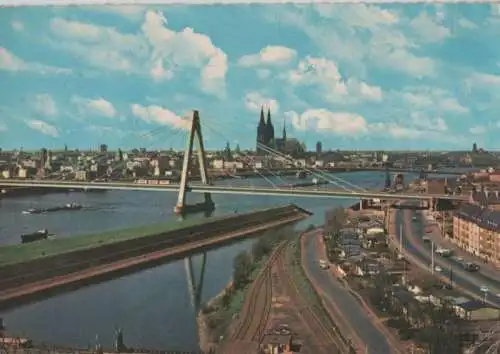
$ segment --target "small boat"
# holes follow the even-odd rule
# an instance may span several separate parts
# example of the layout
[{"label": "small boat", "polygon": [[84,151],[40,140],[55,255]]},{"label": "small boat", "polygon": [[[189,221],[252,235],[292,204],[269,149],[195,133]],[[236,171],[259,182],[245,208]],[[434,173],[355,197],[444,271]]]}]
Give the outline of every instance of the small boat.
[{"label": "small boat", "polygon": [[49,234],[47,229],[42,229],[35,232],[28,234],[23,234],[19,237],[21,237],[21,243],[29,243],[41,240],[47,239]]},{"label": "small boat", "polygon": [[82,209],[82,205],[81,205],[74,202],[66,204],[64,206],[60,206],[47,208],[32,208],[22,211],[23,214],[38,214],[50,212],[62,211],[64,210],[69,211],[78,210]]},{"label": "small boat", "polygon": [[41,209],[31,208],[27,210],[23,210],[22,213],[25,214],[38,214],[43,212],[43,209]]},{"label": "small boat", "polygon": [[307,177],[307,173],[304,171],[298,171],[296,174],[296,178],[299,179],[305,179]]},{"label": "small boat", "polygon": [[64,208],[66,210],[78,210],[82,209],[82,205],[78,204],[74,202],[73,202],[65,205]]}]

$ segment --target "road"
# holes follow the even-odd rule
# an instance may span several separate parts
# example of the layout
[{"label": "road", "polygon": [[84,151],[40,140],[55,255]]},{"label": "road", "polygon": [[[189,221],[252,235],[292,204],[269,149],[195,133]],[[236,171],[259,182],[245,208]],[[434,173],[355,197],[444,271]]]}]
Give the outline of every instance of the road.
[{"label": "road", "polygon": [[362,306],[349,292],[330,272],[320,269],[318,263],[318,259],[324,258],[320,255],[315,239],[314,235],[306,238],[305,245],[305,261],[304,266],[315,284],[317,284],[327,297],[330,303],[334,303],[336,308],[341,309],[344,318],[348,323],[349,327],[354,329],[362,342],[367,346],[366,352],[375,354],[386,353],[391,353],[391,348],[385,336],[373,323],[368,313],[364,311]]},{"label": "road", "polygon": [[[496,294],[500,294],[500,284],[497,282],[480,274],[479,272],[475,273],[467,272],[455,261],[451,258],[445,258],[435,254],[434,261],[435,265],[440,266],[443,270],[440,274],[449,278],[451,269],[453,274],[453,283],[480,298],[484,298],[484,294],[480,289],[481,285],[488,287],[489,291],[486,297],[487,301],[491,304],[500,307],[500,297]],[[414,257],[424,264],[430,265],[432,261],[431,252],[431,245],[426,243],[422,240],[424,226],[421,218],[418,212],[410,210],[397,210],[396,217],[397,231],[401,227],[403,228],[402,237],[403,248]],[[417,216],[417,221],[412,222],[412,216]]]}]

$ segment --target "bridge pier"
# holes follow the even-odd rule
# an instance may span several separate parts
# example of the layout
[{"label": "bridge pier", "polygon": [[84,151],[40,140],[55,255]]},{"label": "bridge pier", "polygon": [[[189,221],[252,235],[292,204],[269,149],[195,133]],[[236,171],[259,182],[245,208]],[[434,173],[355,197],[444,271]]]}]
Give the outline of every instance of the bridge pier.
[{"label": "bridge pier", "polygon": [[359,211],[362,211],[363,209],[363,200],[361,197],[359,204]]},{"label": "bridge pier", "polygon": [[208,175],[207,168],[206,156],[203,141],[199,113],[197,110],[193,110],[191,125],[183,161],[183,165],[177,204],[174,208],[174,212],[181,215],[189,213],[202,212],[200,211],[211,212],[215,209],[215,205],[213,201],[210,193],[204,193],[204,201],[202,202],[191,205],[186,205],[186,193],[188,190],[188,180],[191,170],[193,150],[193,146],[196,138],[198,145],[197,154],[200,174],[202,184],[209,185],[210,181]]}]

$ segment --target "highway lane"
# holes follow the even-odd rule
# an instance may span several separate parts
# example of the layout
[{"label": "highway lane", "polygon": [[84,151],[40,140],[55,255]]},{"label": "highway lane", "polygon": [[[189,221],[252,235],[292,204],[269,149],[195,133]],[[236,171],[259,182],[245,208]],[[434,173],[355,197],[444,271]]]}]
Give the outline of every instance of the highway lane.
[{"label": "highway lane", "polygon": [[315,282],[324,292],[343,312],[345,318],[349,323],[351,328],[355,330],[357,334],[367,347],[367,353],[375,354],[386,353],[391,353],[391,346],[389,345],[385,336],[373,323],[369,316],[363,309],[361,305],[337,279],[332,276],[330,272],[320,269],[318,262],[322,257],[318,252],[318,248],[315,241],[315,236],[306,237],[305,246],[305,266]]},{"label": "highway lane", "polygon": [[[437,225],[432,228],[433,232],[425,235],[433,240],[436,245],[453,250],[454,255],[449,258],[450,263],[455,265],[458,267],[462,267],[462,263],[456,260],[454,256],[460,256],[466,262],[473,262],[481,266],[479,271],[474,273],[475,278],[485,283],[495,284],[500,289],[500,272],[487,264],[483,264],[482,260],[469,254],[468,254],[450,241],[443,239],[440,228]],[[423,234],[425,226],[425,216],[420,212],[417,217],[421,222],[416,224],[417,228],[415,230],[420,233],[416,234]],[[430,243],[425,243],[430,248]]]},{"label": "highway lane", "polygon": [[[449,269],[451,268],[453,272],[453,284],[465,289],[479,297],[484,298],[484,293],[479,289],[483,285],[487,286],[489,290],[487,297],[488,302],[500,307],[500,297],[496,295],[500,293],[500,289],[496,283],[489,282],[477,278],[477,274],[467,272],[449,259],[435,255],[434,259],[434,263],[444,269],[441,273],[444,277],[449,277]],[[422,239],[422,225],[418,222],[411,222],[412,211],[396,211],[396,221],[398,228],[403,226],[403,247],[416,258],[425,264],[429,264],[429,271],[432,260],[430,247],[425,244]],[[409,215],[402,215],[407,212]],[[411,234],[407,231],[411,230]]]}]

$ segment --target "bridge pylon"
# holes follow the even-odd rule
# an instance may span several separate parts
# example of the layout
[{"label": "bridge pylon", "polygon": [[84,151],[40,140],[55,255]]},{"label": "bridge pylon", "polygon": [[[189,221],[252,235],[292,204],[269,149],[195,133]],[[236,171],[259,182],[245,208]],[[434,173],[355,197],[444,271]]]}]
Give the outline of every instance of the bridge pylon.
[{"label": "bridge pylon", "polygon": [[191,126],[184,155],[178,199],[177,203],[174,209],[175,214],[183,214],[202,211],[209,212],[213,211],[215,209],[215,205],[212,200],[211,193],[204,193],[204,200],[203,202],[190,205],[186,205],[186,193],[188,190],[188,178],[189,180],[192,165],[193,147],[196,139],[198,146],[197,152],[198,158],[199,170],[202,184],[209,185],[210,181],[208,176],[206,156],[204,147],[201,127],[199,113],[196,109],[192,114]]}]

